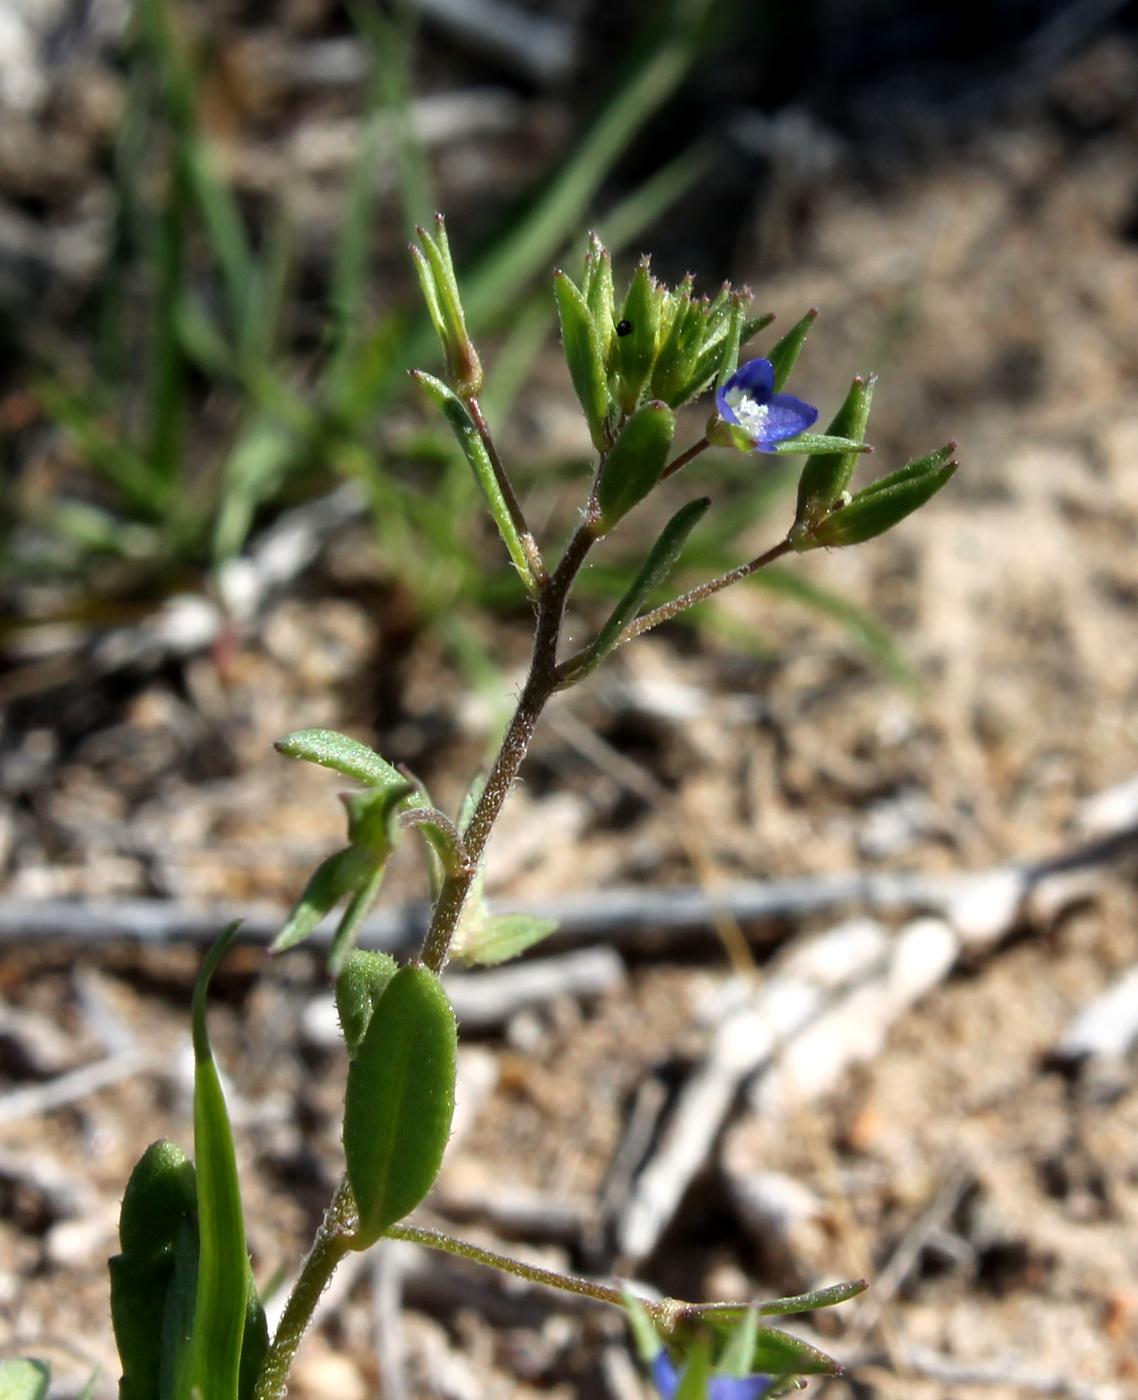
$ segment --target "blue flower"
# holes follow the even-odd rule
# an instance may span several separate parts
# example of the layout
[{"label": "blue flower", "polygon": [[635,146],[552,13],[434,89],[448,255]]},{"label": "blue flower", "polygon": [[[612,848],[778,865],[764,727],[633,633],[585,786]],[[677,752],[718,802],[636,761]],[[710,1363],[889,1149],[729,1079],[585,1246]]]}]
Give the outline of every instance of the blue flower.
[{"label": "blue flower", "polygon": [[770,360],[759,357],[741,366],[716,393],[716,406],[722,419],[741,428],[752,439],[756,452],[771,452],[775,443],[795,436],[811,427],[818,418],[818,410],[793,395],[774,392],[774,369]]},{"label": "blue flower", "polygon": [[[736,1378],[722,1375],[712,1377],[708,1385],[707,1400],[757,1400],[766,1394],[772,1383],[772,1377],[757,1374],[749,1377]],[[652,1377],[663,1400],[672,1400],[677,1391],[681,1376],[667,1351],[662,1349],[657,1355],[652,1365]]]}]

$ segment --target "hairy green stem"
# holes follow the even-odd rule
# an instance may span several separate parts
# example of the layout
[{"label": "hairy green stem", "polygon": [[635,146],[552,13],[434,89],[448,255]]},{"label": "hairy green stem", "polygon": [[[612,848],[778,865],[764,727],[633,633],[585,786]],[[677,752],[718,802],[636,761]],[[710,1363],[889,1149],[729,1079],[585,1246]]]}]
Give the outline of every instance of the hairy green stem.
[{"label": "hairy green stem", "polygon": [[566,602],[573,582],[597,536],[597,507],[592,501],[556,569],[539,593],[534,645],[529,672],[516,709],[476,807],[461,837],[472,869],[447,876],[443,883],[420,954],[421,962],[436,973],[442,971],[479,863],[489,836],[527,752],[541,711],[558,687],[557,653]]},{"label": "hairy green stem", "polygon": [[664,468],[660,477],[661,482],[676,474],[710,446],[708,438],[704,436]]},{"label": "hairy green stem", "polygon": [[345,1177],[331,1202],[293,1288],[274,1336],[254,1392],[254,1400],[282,1400],[287,1392],[287,1377],[293,1358],[318,1302],[340,1261],[351,1248],[351,1232],[356,1207]]},{"label": "hairy green stem", "polygon": [[[784,540],[762,554],[726,573],[702,584],[639,617],[622,630],[616,645],[622,645],[627,642],[754,573],[785,555],[791,548],[790,540]],[[565,664],[566,668],[572,663],[572,657]]]},{"label": "hairy green stem", "polygon": [[623,1296],[619,1287],[575,1275],[565,1274],[534,1265],[453,1237],[440,1231],[411,1225],[395,1225],[386,1230],[386,1236],[422,1245],[504,1272],[525,1280],[616,1306],[623,1306]]}]

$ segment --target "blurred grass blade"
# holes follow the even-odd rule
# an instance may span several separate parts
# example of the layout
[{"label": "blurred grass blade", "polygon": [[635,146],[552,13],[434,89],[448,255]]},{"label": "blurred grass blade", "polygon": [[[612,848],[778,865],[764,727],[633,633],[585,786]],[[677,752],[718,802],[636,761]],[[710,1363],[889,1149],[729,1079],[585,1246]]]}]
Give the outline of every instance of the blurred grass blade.
[{"label": "blurred grass blade", "polygon": [[911,663],[889,632],[868,611],[829,589],[791,570],[772,566],[752,576],[754,584],[775,593],[792,598],[838,621],[859,645],[898,682],[910,686],[916,683],[916,673]]},{"label": "blurred grass blade", "polygon": [[46,1400],[50,1378],[50,1369],[44,1361],[19,1358],[0,1361],[0,1400]]},{"label": "blurred grass blade", "polygon": [[712,166],[711,151],[706,145],[696,144],[660,167],[637,188],[611,208],[597,220],[598,231],[611,252],[620,251],[684,197]]},{"label": "blurred grass blade", "polygon": [[194,987],[192,1029],[195,1063],[194,1128],[199,1236],[199,1262],[192,1337],[178,1400],[237,1400],[242,1346],[247,1307],[249,1267],[232,1134],[218,1072],[210,1049],[206,1019],[206,999],[211,977],[236,936],[239,924],[229,925],[208,952]]},{"label": "blurred grass blade", "polygon": [[640,52],[587,133],[542,192],[481,260],[470,267],[464,279],[465,305],[471,321],[477,326],[512,305],[517,289],[544,266],[581,224],[591,200],[629,143],[654,112],[675,92],[695,57],[702,24],[712,0],[672,0],[651,17]]}]

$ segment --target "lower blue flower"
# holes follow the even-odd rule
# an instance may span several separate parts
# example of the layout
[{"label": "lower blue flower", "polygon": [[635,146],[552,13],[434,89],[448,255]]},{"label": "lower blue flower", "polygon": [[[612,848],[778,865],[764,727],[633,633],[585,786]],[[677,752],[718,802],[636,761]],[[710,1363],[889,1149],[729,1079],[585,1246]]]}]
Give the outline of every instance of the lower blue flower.
[{"label": "lower blue flower", "polygon": [[[708,1385],[707,1400],[757,1400],[766,1394],[774,1380],[765,1374],[738,1378],[719,1375],[711,1378]],[[663,1400],[673,1400],[682,1377],[666,1350],[660,1350],[652,1365],[652,1378]]]},{"label": "lower blue flower", "polygon": [[738,426],[751,438],[756,452],[770,452],[775,444],[809,429],[818,419],[818,410],[793,395],[774,392],[774,370],[770,359],[758,358],[745,363],[716,391],[716,405],[720,416],[727,422]]}]

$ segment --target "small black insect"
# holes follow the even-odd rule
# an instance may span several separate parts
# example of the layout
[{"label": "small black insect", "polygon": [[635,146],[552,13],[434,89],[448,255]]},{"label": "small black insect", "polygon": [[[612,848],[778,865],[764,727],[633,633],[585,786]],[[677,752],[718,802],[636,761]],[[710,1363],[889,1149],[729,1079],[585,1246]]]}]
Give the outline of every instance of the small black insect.
[{"label": "small black insect", "polygon": [[632,324],[629,320],[625,319],[619,322],[616,327],[616,334],[620,337],[624,337],[630,334],[634,328]]}]

